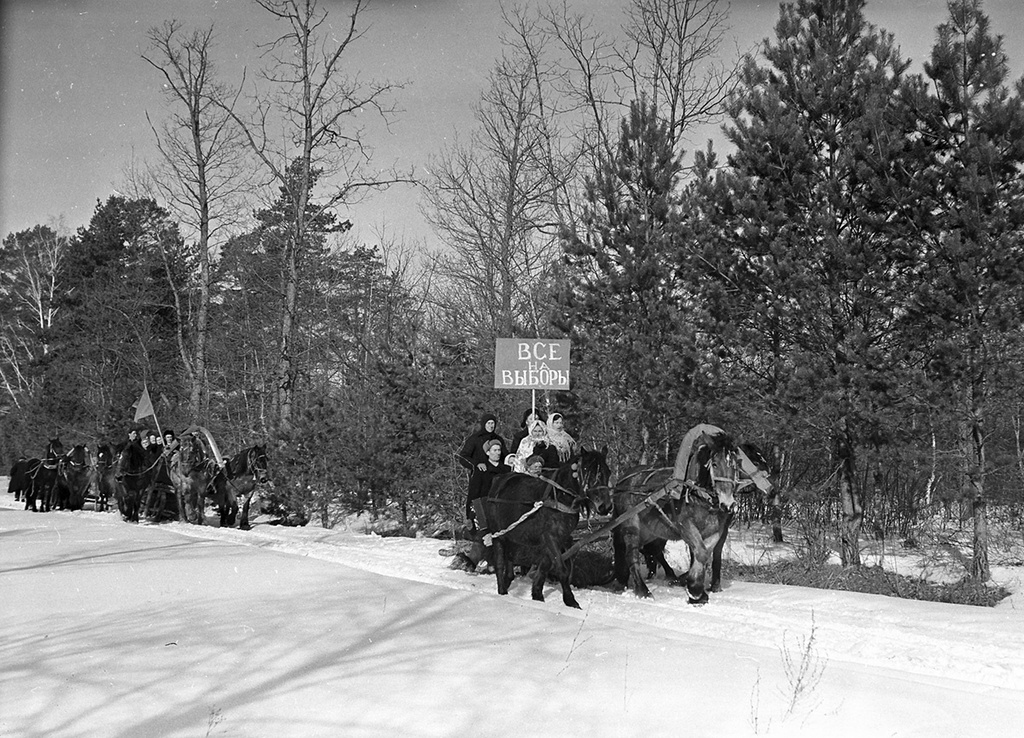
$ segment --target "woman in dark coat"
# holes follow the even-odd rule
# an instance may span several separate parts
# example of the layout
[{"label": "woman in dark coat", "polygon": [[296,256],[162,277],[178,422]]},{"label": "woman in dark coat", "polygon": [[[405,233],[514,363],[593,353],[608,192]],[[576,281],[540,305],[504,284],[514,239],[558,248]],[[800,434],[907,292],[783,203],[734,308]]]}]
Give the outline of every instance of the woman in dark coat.
[{"label": "woman in dark coat", "polygon": [[502,450],[502,459],[507,452],[507,448],[504,440],[496,431],[496,416],[491,413],[486,413],[481,417],[479,427],[473,434],[468,437],[458,455],[459,462],[471,472],[475,469],[483,470],[487,461],[487,457],[483,447],[484,442],[495,438],[500,442]]}]

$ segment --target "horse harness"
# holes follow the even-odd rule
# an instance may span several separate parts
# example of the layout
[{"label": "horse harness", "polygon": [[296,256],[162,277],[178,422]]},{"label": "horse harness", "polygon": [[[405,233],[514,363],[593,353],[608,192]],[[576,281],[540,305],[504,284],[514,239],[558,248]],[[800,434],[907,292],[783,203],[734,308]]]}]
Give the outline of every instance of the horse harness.
[{"label": "horse harness", "polygon": [[[256,465],[256,448],[250,448],[246,454],[246,466],[250,471],[254,485],[260,484],[259,473],[261,470]],[[231,459],[228,459],[224,466],[225,472],[225,478],[227,482],[233,489],[237,489],[229,473],[230,469]]]},{"label": "horse harness", "polygon": [[[702,502],[712,509],[720,505],[718,497],[714,492],[699,485],[692,480],[671,477],[663,484],[657,486],[652,493],[647,494],[651,479],[670,468],[656,468],[647,470],[642,483],[648,488],[637,491],[627,491],[632,496],[645,495],[643,499],[597,530],[585,536],[561,555],[563,560],[572,556],[581,548],[609,533],[628,519],[642,512],[647,508],[653,508],[659,517],[677,536],[682,537],[682,533],[658,503],[667,495],[671,504],[680,501],[687,505],[692,503],[691,496]],[[712,481],[724,481],[735,485],[739,483],[737,479],[717,477],[713,474],[710,458],[707,465]],[[642,474],[639,471],[626,476],[621,482]]]},{"label": "horse harness", "polygon": [[[538,477],[546,483],[545,498],[535,501],[529,509],[509,526],[498,532],[486,534],[483,539],[483,544],[488,547],[492,545],[493,539],[506,535],[528,519],[543,507],[567,514],[579,514],[577,505],[586,501],[586,496],[584,492],[577,493],[546,477]],[[572,506],[568,506],[559,501],[556,496],[557,490],[573,496]],[[525,503],[518,501],[487,498],[490,503],[525,505]],[[574,466],[572,476],[580,482],[578,460]]]},{"label": "horse harness", "polygon": [[62,458],[54,453],[52,447],[47,447],[47,457],[39,460],[34,469],[30,475],[30,479],[34,482],[42,469],[53,470],[59,470],[60,465]]}]

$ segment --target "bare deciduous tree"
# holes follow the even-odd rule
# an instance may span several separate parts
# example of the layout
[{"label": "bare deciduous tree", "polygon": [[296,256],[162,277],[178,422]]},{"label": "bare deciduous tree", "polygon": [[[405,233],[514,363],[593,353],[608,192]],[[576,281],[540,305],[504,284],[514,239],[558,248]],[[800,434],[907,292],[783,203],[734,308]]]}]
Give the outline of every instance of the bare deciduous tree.
[{"label": "bare deciduous tree", "polygon": [[242,197],[246,171],[242,141],[229,112],[213,100],[228,100],[226,89],[217,82],[211,55],[213,40],[213,28],[186,34],[178,21],[169,21],[148,31],[152,53],[142,57],[163,76],[165,93],[173,112],[159,129],[150,121],[161,158],[149,173],[148,182],[183,226],[186,234],[196,238],[199,263],[198,295],[191,346],[185,340],[185,327],[192,324],[183,302],[181,285],[172,284],[178,317],[179,348],[190,388],[189,411],[192,418],[207,417],[209,410],[209,384],[207,374],[207,353],[209,314],[211,298],[211,258],[243,210]]},{"label": "bare deciduous tree", "polygon": [[541,318],[534,304],[535,287],[553,258],[562,193],[570,176],[564,160],[553,156],[551,130],[555,123],[544,115],[542,88],[537,85],[537,71],[529,56],[518,53],[505,56],[490,74],[490,84],[476,109],[477,126],[466,144],[454,143],[431,163],[432,178],[427,190],[427,218],[441,234],[447,249],[434,257],[439,278],[437,304],[455,309],[472,333],[486,337],[536,331]]},{"label": "bare deciduous tree", "polygon": [[302,259],[310,224],[341,207],[355,203],[368,192],[411,179],[391,169],[372,169],[372,153],[362,116],[370,111],[387,124],[397,111],[391,95],[402,86],[388,81],[363,80],[355,71],[344,67],[364,33],[363,17],[368,0],[355,0],[344,23],[327,24],[329,13],[317,0],[257,0],[257,4],[288,28],[282,35],[261,47],[267,62],[259,83],[249,93],[252,110],[247,117],[237,113],[226,98],[220,105],[239,125],[250,148],[288,201],[290,231],[281,256],[282,271],[279,352],[275,375],[277,420],[282,428],[290,427],[296,378],[299,371],[299,352],[295,344],[300,286],[303,282]]},{"label": "bare deciduous tree", "polygon": [[674,147],[678,150],[693,128],[721,116],[723,103],[734,86],[739,63],[727,64],[718,59],[727,26],[727,10],[721,0],[634,0],[626,7],[622,39],[601,32],[584,12],[573,11],[565,1],[542,12],[547,32],[561,47],[566,81],[562,89],[576,101],[577,108],[585,114],[588,143],[595,154],[612,157],[619,123],[631,101],[645,99],[654,104],[660,116],[667,121]]}]

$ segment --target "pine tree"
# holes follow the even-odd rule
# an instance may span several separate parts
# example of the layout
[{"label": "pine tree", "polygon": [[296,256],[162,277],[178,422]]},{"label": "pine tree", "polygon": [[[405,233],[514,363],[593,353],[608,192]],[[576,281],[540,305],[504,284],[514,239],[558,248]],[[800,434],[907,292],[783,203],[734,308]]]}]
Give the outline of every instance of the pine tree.
[{"label": "pine tree", "polygon": [[937,40],[925,70],[933,85],[930,107],[921,127],[934,159],[928,174],[935,194],[928,202],[933,212],[919,269],[920,280],[909,322],[928,361],[929,377],[935,381],[937,403],[954,408],[964,492],[974,508],[972,575],[981,580],[989,579],[986,479],[990,472],[987,422],[998,412],[999,399],[993,389],[1002,369],[999,353],[1004,345],[1018,341],[1024,303],[1024,139],[1024,78],[1012,93],[1007,87],[1008,67],[1000,36],[993,35],[979,0],[958,0],[950,4],[950,18],[939,27]]},{"label": "pine tree", "polygon": [[751,385],[771,398],[782,433],[801,423],[800,434],[823,439],[818,459],[832,472],[842,509],[841,557],[844,564],[860,564],[858,540],[863,511],[857,471],[858,446],[882,441],[900,399],[900,347],[894,329],[908,277],[908,254],[913,252],[915,225],[922,217],[919,186],[906,168],[907,157],[919,143],[912,133],[922,85],[909,77],[891,36],[865,22],[862,0],[806,0],[782,7],[774,41],[764,46],[765,65],[749,57],[737,91],[730,101],[727,132],[737,151],[728,158],[732,173],[713,182],[707,157],[699,161],[695,198],[705,201],[690,213],[696,233],[708,222],[701,294],[713,319],[734,329],[720,333],[733,339],[721,345],[731,364],[753,379]]},{"label": "pine tree", "polygon": [[596,415],[616,418],[623,439],[614,439],[624,454],[634,454],[639,462],[668,455],[668,436],[684,432],[699,381],[696,339],[689,314],[693,307],[682,287],[678,273],[680,238],[678,183],[682,169],[681,158],[674,152],[666,122],[660,119],[655,107],[642,100],[632,102],[629,117],[622,121],[615,157],[603,160],[588,182],[582,231],[564,234],[565,263],[558,294],[555,323],[572,335],[576,380],[573,393],[587,398]]}]

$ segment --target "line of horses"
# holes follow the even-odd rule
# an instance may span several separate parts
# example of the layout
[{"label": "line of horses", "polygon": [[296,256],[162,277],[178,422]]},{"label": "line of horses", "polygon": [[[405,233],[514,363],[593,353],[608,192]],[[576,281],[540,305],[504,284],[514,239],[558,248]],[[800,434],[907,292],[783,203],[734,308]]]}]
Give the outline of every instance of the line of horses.
[{"label": "line of horses", "polygon": [[[711,591],[720,589],[722,550],[735,512],[738,492],[754,488],[770,498],[774,496],[769,466],[763,454],[752,444],[737,444],[731,436],[713,425],[697,425],[684,436],[674,468],[637,467],[626,470],[612,485],[606,448],[599,451],[582,449],[548,478],[515,473],[497,477],[482,504],[489,532],[481,541],[495,570],[498,594],[507,594],[517,564],[536,564],[531,597],[543,602],[543,587],[550,573],[560,581],[564,605],[579,608],[570,586],[572,558],[583,546],[609,534],[612,540],[614,578],[622,586],[630,586],[637,597],[651,597],[641,568],[643,564],[652,578],[659,564],[673,582],[685,585],[690,603],[700,606],[709,600],[705,578],[709,562],[712,570]],[[664,550],[668,540],[684,540],[691,553],[690,567],[678,578],[665,559]],[[609,522],[574,544],[571,538],[582,513],[612,516]]]},{"label": "line of horses", "polygon": [[124,521],[177,519],[200,525],[206,524],[206,505],[211,504],[217,509],[221,526],[248,529],[251,500],[258,486],[268,481],[266,444],[251,446],[226,459],[221,459],[219,452],[206,446],[198,433],[185,433],[176,449],[165,451],[161,447],[145,449],[136,441],[117,448],[101,442],[93,454],[85,444],[76,444],[66,453],[59,438],[50,439],[41,458],[20,458],[11,466],[8,490],[18,500],[24,497],[26,511],[80,510],[91,500],[96,511],[106,511],[113,499]]}]

